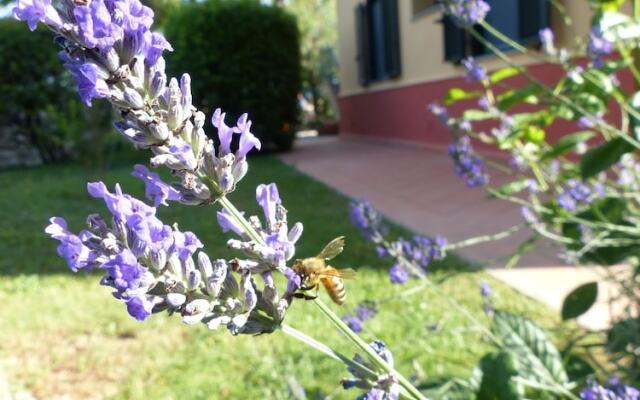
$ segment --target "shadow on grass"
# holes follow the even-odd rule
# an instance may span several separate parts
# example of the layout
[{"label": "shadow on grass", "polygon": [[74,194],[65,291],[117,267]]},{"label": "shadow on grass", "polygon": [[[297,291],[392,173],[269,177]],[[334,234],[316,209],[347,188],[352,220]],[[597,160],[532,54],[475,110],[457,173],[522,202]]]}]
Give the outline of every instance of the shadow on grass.
[{"label": "shadow on grass", "polygon": [[[85,219],[88,214],[99,212],[107,219],[108,211],[101,200],[91,198],[86,192],[86,182],[103,180],[111,190],[116,182],[121,184],[124,192],[143,198],[144,184],[129,175],[135,161],[129,157],[101,170],[87,169],[77,164],[45,166],[35,168],[0,172],[0,184],[3,189],[0,196],[0,275],[10,276],[24,274],[69,274],[64,261],[56,255],[57,243],[43,233],[50,216],[60,216],[67,220],[70,230],[76,232],[86,228]],[[283,202],[289,211],[290,224],[301,220],[305,227],[305,232],[297,248],[297,256],[304,257],[317,254],[329,240],[341,235],[347,236],[347,246],[344,252],[336,261],[337,267],[388,269],[391,261],[378,259],[372,244],[365,241],[360,233],[350,222],[348,212],[348,199],[322,184],[286,165],[270,155],[251,157],[249,174],[229,197],[239,209],[246,210],[249,215],[261,212],[255,201],[255,187],[261,183],[277,182]],[[179,220],[181,230],[191,230],[199,236],[210,256],[217,258],[231,256],[225,245],[229,236],[223,235],[217,225],[214,207],[190,207],[173,203],[170,208],[161,206],[158,212],[161,219],[169,225]],[[453,256],[433,265],[433,270],[466,271],[473,269],[468,262]],[[392,233],[410,237],[411,233],[398,226],[392,226]],[[166,170],[160,169],[159,174],[170,180]]]}]

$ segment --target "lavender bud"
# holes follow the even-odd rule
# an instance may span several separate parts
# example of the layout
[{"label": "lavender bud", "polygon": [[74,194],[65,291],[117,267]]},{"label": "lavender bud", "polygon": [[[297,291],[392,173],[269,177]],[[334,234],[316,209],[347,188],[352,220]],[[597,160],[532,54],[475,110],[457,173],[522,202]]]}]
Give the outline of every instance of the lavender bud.
[{"label": "lavender bud", "polygon": [[229,169],[225,169],[220,177],[220,187],[222,191],[226,193],[227,192],[231,191],[234,185],[234,178],[232,174]]},{"label": "lavender bud", "polygon": [[162,123],[157,124],[153,122],[153,124],[148,125],[148,129],[152,136],[160,141],[164,141],[168,139],[170,134],[169,130],[166,124]]},{"label": "lavender bud", "polygon": [[198,253],[198,264],[199,270],[203,278],[207,280],[212,277],[213,273],[213,267],[210,259],[207,254],[202,251]]},{"label": "lavender bud", "polygon": [[183,110],[181,106],[177,105],[172,105],[174,106],[170,106],[168,114],[168,122],[169,128],[173,130],[180,126],[181,123],[183,119]]},{"label": "lavender bud", "polygon": [[107,230],[107,226],[105,221],[101,215],[97,214],[90,214],[87,218],[87,224],[90,228],[91,229],[98,231],[102,236]]},{"label": "lavender bud", "polygon": [[188,287],[190,291],[194,291],[197,290],[202,280],[201,278],[201,274],[199,270],[191,270],[188,276]]},{"label": "lavender bud", "polygon": [[178,257],[177,254],[172,254],[167,261],[168,269],[171,274],[177,277],[183,276],[182,275],[182,266]]},{"label": "lavender bud", "polygon": [[130,70],[131,68],[132,75],[136,77],[140,80],[143,80],[145,76],[144,67],[144,62],[139,58],[141,57],[134,57],[129,64]]},{"label": "lavender bud", "polygon": [[[208,294],[217,298],[226,280],[228,267],[225,260],[221,259],[214,260],[212,267],[212,272],[210,276],[205,275]],[[205,254],[203,252],[199,253],[199,259],[201,254]]]},{"label": "lavender bud", "polygon": [[204,127],[204,125],[206,117],[204,113],[200,111],[197,111],[195,114],[194,118],[194,122],[196,129],[200,129]]},{"label": "lavender bud", "polygon": [[234,177],[236,182],[238,182],[243,179],[246,174],[248,171],[248,164],[245,158],[239,160],[233,167],[232,173]]},{"label": "lavender bud", "polygon": [[231,322],[231,318],[227,316],[222,316],[214,318],[207,323],[207,327],[211,330],[215,330],[221,325],[226,325]]},{"label": "lavender bud", "polygon": [[184,275],[188,277],[192,271],[193,271],[197,268],[195,268],[195,264],[192,258],[191,259],[190,257],[183,261],[183,269]]},{"label": "lavender bud", "polygon": [[196,299],[187,304],[184,308],[182,314],[183,318],[182,319],[185,324],[192,325],[201,321],[210,310],[211,309],[211,305],[209,301],[204,299]]},{"label": "lavender bud", "polygon": [[185,303],[186,299],[185,295],[181,293],[170,293],[166,295],[166,300],[169,305],[173,308],[177,308],[181,306]]},{"label": "lavender bud", "polygon": [[167,262],[167,256],[165,251],[161,249],[158,250],[150,251],[149,258],[151,265],[155,270],[160,271],[164,268]]},{"label": "lavender bud", "polygon": [[120,66],[120,59],[118,55],[118,54],[114,48],[112,48],[105,54],[104,55],[104,63],[108,70],[112,73],[116,71]]},{"label": "lavender bud", "polygon": [[186,73],[182,75],[180,82],[180,86],[182,94],[181,103],[183,107],[188,109],[192,105],[191,84],[191,80],[189,74]]},{"label": "lavender bud", "polygon": [[161,71],[156,71],[152,79],[150,86],[149,94],[152,99],[154,99],[161,95],[164,90],[166,86],[166,82],[167,76]]},{"label": "lavender bud", "polygon": [[288,234],[288,238],[290,242],[295,243],[298,241],[301,236],[303,232],[303,224],[299,222],[292,227]]},{"label": "lavender bud", "polygon": [[135,90],[127,87],[124,91],[123,96],[125,101],[131,108],[136,109],[140,109],[144,107],[144,101],[141,95]]}]

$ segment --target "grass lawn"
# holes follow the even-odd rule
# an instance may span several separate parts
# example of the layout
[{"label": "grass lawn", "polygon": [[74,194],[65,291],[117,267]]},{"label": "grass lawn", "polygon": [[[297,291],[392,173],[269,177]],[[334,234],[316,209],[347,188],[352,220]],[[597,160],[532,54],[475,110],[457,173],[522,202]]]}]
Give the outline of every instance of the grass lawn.
[{"label": "grass lawn", "polygon": [[[105,288],[98,285],[98,275],[72,274],[55,252],[56,243],[45,236],[43,229],[51,215],[66,217],[73,231],[82,230],[87,213],[107,211],[102,202],[86,195],[86,181],[103,180],[110,188],[119,181],[126,192],[142,197],[143,183],[129,176],[133,164],[120,163],[106,171],[90,171],[73,165],[0,172],[0,327],[0,358],[14,390],[27,390],[38,398],[197,399],[227,398],[290,399],[289,383],[296,382],[305,388],[310,399],[316,394],[333,394],[333,398],[356,398],[357,390],[343,392],[338,382],[348,374],[341,366],[279,332],[258,337],[233,337],[225,331],[209,332],[204,325],[186,326],[176,317],[155,316],[143,323],[135,322]],[[231,198],[239,208],[256,214],[255,185],[276,181],[292,222],[302,221],[306,228],[297,251],[299,256],[315,255],[325,243],[339,235],[347,236],[347,247],[335,264],[359,269],[359,280],[347,283],[348,304],[336,310],[341,316],[363,299],[382,300],[377,317],[366,322],[365,340],[382,339],[392,349],[400,372],[423,381],[436,382],[458,374],[467,375],[488,346],[447,304],[425,289],[406,297],[401,294],[411,286],[390,285],[387,274],[388,263],[376,258],[374,250],[348,221],[347,199],[270,156],[252,158],[248,175]],[[433,279],[444,278],[440,288],[472,309],[483,321],[478,283],[483,278],[493,284],[498,307],[525,313],[546,327],[558,326],[557,317],[548,309],[493,280],[483,273],[469,271],[464,262],[451,256],[434,267]],[[213,258],[229,255],[212,208],[175,205],[159,211],[164,223],[179,221],[182,229],[196,232]],[[286,322],[351,356],[354,351],[309,302],[294,302]]]}]

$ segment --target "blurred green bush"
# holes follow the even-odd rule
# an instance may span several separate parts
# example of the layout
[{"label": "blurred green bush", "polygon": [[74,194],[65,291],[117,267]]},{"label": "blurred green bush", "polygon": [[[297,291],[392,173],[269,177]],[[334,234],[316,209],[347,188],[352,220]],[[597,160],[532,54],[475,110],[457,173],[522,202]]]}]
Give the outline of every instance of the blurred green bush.
[{"label": "blurred green bush", "polygon": [[3,96],[0,112],[0,129],[10,129],[12,135],[24,135],[38,151],[45,162],[51,162],[72,159],[82,159],[94,162],[101,160],[101,155],[108,139],[107,135],[112,131],[110,106],[95,101],[94,107],[88,112],[84,109],[77,96],[71,77],[64,69],[57,55],[58,49],[52,44],[53,34],[42,27],[31,33],[24,23],[10,19],[0,19],[0,37],[7,39],[0,41],[0,65],[4,66],[0,78],[0,92]]},{"label": "blurred green bush", "polygon": [[191,75],[194,103],[209,115],[219,106],[227,113],[227,124],[234,123],[236,118],[245,111],[254,123],[252,131],[263,141],[263,145],[281,150],[288,150],[292,145],[298,118],[298,102],[297,97],[301,87],[301,69],[299,33],[295,17],[278,7],[264,6],[256,1],[232,1],[211,0],[203,2],[183,4],[165,23],[165,34],[175,50],[166,56],[169,72],[175,77],[186,71]]}]

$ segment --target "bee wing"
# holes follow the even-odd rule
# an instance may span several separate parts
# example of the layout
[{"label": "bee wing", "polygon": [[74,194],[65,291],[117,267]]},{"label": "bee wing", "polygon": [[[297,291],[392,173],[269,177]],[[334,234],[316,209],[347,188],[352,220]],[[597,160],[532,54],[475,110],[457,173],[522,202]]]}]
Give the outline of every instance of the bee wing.
[{"label": "bee wing", "polygon": [[321,273],[316,274],[320,277],[338,277],[344,279],[355,279],[357,275],[357,272],[351,268],[343,269],[328,268],[321,272]]},{"label": "bee wing", "polygon": [[323,259],[328,260],[332,259],[338,255],[343,251],[345,243],[345,239],[343,235],[334,239],[324,247],[324,248],[316,257]]}]

